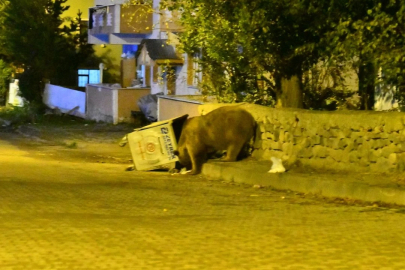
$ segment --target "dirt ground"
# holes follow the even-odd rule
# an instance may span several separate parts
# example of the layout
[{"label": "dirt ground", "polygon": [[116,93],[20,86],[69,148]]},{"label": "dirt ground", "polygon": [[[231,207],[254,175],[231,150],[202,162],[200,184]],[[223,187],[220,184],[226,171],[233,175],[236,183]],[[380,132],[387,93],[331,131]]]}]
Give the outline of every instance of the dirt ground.
[{"label": "dirt ground", "polygon": [[132,165],[132,159],[129,146],[121,147],[118,144],[122,137],[131,132],[139,126],[124,124],[115,125],[103,123],[98,123],[68,116],[50,116],[40,123],[33,124],[29,123],[17,126],[6,127],[0,128],[0,137],[8,141],[19,148],[28,152],[32,155],[49,159],[79,162],[104,163],[125,164]]}]

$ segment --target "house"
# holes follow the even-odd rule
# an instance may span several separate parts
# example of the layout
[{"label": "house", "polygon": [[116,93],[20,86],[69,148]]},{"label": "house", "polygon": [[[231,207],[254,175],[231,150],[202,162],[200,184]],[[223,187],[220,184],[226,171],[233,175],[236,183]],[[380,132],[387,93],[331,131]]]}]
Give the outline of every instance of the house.
[{"label": "house", "polygon": [[[175,33],[181,31],[181,27],[176,22],[176,15],[164,10],[159,10],[160,0],[153,0],[152,6],[146,3],[142,4],[130,4],[128,0],[94,0],[94,6],[89,9],[89,21],[88,42],[92,44],[107,45],[137,46],[137,51],[123,51],[120,67],[121,79],[114,85],[87,85],[87,109],[91,111],[90,119],[106,119],[111,116],[99,115],[101,108],[91,107],[102,103],[115,104],[108,112],[117,111],[120,101],[112,101],[114,95],[119,97],[119,92],[130,89],[134,92],[138,90],[149,90],[151,94],[162,93],[167,97],[174,98],[179,96],[199,94],[196,77],[195,67],[195,62],[191,56],[177,52],[175,44]],[[128,120],[127,116],[123,118],[115,114],[114,123]],[[100,92],[104,91],[107,99],[112,99],[108,102],[101,100]],[[132,100],[133,106],[126,111],[137,110],[136,100]],[[107,94],[109,86],[113,92],[118,90],[118,94]],[[91,101],[96,93],[98,101]],[[112,110],[114,106],[118,107]]]},{"label": "house", "polygon": [[[103,79],[103,71],[106,67],[109,73],[109,77],[118,77],[119,79],[120,74],[119,70],[122,50],[122,45],[115,45],[103,46],[96,44],[93,47],[97,56],[102,56],[106,63],[97,63],[90,65],[82,66],[76,71],[77,76],[76,85],[71,85],[67,86],[61,85],[56,85],[52,84],[52,81],[45,86],[43,101],[45,104],[52,108],[57,107],[63,112],[69,112],[75,108],[79,108],[72,111],[74,115],[81,117],[86,117],[86,97],[85,88],[88,83],[100,83]],[[71,7],[61,15],[65,18],[76,18],[80,10],[81,14],[82,23],[80,26],[80,31],[85,31],[88,27],[89,17],[88,10],[93,4],[94,0],[69,0],[64,4]]]}]

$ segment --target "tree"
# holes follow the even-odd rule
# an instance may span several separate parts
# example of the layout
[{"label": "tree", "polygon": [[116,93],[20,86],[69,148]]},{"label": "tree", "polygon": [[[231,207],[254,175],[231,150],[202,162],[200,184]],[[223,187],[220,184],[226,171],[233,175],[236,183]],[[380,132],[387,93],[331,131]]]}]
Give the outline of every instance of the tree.
[{"label": "tree", "polygon": [[6,95],[8,87],[8,85],[12,70],[11,68],[4,60],[0,59],[0,104],[4,104],[6,100]]},{"label": "tree", "polygon": [[[320,63],[337,75],[349,66],[356,71],[359,79],[359,91],[362,109],[373,109],[375,86],[379,83],[397,85],[399,90],[405,92],[405,35],[405,5],[403,1],[395,0],[367,0],[363,1],[351,0],[328,1],[320,0],[242,0],[237,2],[216,0],[162,0],[162,8],[181,11],[180,21],[184,29],[179,34],[182,49],[190,54],[202,51],[201,64],[205,74],[202,86],[209,93],[214,93],[224,100],[233,101],[251,100],[263,103],[262,97],[267,96],[276,97],[278,105],[285,107],[302,107],[302,74]],[[338,83],[343,84],[345,80],[339,79]]]},{"label": "tree", "polygon": [[30,101],[41,102],[44,81],[49,79],[57,72],[58,68],[65,59],[60,58],[68,48],[68,44],[65,40],[62,25],[63,21],[60,16],[69,7],[62,5],[68,0],[21,0],[19,1],[11,1],[6,6],[3,12],[3,23],[0,29],[0,42],[3,52],[14,65],[21,67],[25,70],[20,82],[20,90],[23,96]]},{"label": "tree", "polygon": [[61,15],[70,7],[66,5],[67,0],[21,0],[17,1],[9,1],[0,15],[0,53],[7,62],[25,70],[20,76],[20,89],[23,95],[28,101],[41,102],[45,82],[50,81],[56,84],[67,86],[72,86],[76,84],[77,70],[80,65],[98,65],[101,59],[95,57],[92,45],[87,44],[87,31],[83,31],[83,25],[80,10],[76,19],[62,19]]},{"label": "tree", "polygon": [[[262,96],[263,91],[269,96],[275,96],[279,106],[288,107],[302,107],[302,89],[301,80],[302,72],[312,64],[316,63],[319,57],[314,50],[299,50],[303,45],[317,43],[320,39],[321,31],[311,33],[306,30],[319,20],[315,12],[322,12],[313,8],[312,12],[307,12],[311,1],[295,0],[243,0],[238,2],[214,0],[170,0],[162,2],[162,7],[172,10],[181,10],[181,21],[184,28],[180,35],[180,40],[184,50],[188,53],[192,53],[201,49],[203,53],[202,65],[209,80],[216,77],[220,74],[224,74],[225,78],[215,80],[208,86],[220,95],[224,93],[235,93],[235,100],[239,101],[251,95]],[[263,90],[263,82],[265,86]]]},{"label": "tree", "polygon": [[[356,1],[352,0],[334,1],[320,1],[311,1],[317,3],[320,9],[324,11],[324,15],[319,20],[324,23],[324,36],[316,46],[318,51],[323,49],[324,58],[332,64],[341,63],[352,66],[357,72],[359,80],[359,94],[361,98],[361,109],[373,109],[375,86],[380,83],[385,84],[401,85],[403,80],[403,70],[405,58],[403,21],[405,20],[404,5],[402,1],[392,0],[374,0]],[[320,31],[317,27],[313,27],[308,30],[314,32]],[[384,76],[377,76],[379,68],[382,69]]]}]

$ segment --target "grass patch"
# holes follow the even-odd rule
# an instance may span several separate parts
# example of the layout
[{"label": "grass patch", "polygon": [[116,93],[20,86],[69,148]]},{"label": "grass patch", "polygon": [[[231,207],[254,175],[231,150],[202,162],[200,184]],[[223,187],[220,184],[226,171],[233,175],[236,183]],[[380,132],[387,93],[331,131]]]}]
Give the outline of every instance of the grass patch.
[{"label": "grass patch", "polygon": [[17,130],[29,136],[31,135],[50,142],[54,142],[66,148],[75,149],[79,147],[81,141],[92,141],[117,142],[126,134],[131,132],[136,128],[140,128],[139,123],[122,123],[115,125],[111,123],[97,122],[66,114],[52,114],[46,113],[46,109],[39,109],[27,106],[25,107],[14,107],[10,106],[4,107],[0,107],[0,131],[4,131]]},{"label": "grass patch", "polygon": [[31,110],[27,107],[12,107],[6,106],[8,107],[0,107],[0,118],[3,120],[10,121],[13,125],[17,124],[21,124],[28,123],[32,122],[35,114],[32,114]]}]

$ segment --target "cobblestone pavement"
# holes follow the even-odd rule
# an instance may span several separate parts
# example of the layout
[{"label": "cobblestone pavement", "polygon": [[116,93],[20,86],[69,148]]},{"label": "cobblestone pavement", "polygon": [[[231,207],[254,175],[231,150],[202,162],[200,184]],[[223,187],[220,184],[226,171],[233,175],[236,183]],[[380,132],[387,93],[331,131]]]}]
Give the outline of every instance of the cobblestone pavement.
[{"label": "cobblestone pavement", "polygon": [[[155,269],[159,270],[180,269],[216,269],[220,270],[253,269],[295,270],[310,269],[379,269],[405,269],[405,236],[403,232],[405,217],[403,208],[388,208],[366,205],[345,205],[297,194],[207,180],[203,177],[173,176],[163,172],[126,172],[118,164],[98,164],[91,166],[84,164],[43,159],[25,152],[19,152],[12,146],[0,143],[0,270],[91,269]],[[20,157],[16,165],[11,157],[11,153]],[[43,177],[26,177],[27,170],[31,173]],[[50,168],[59,172],[49,177]],[[70,176],[69,170],[74,170],[74,180]],[[18,168],[11,174],[9,168]]]}]

